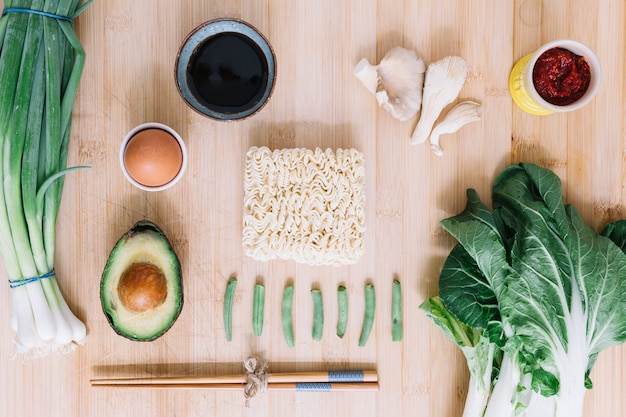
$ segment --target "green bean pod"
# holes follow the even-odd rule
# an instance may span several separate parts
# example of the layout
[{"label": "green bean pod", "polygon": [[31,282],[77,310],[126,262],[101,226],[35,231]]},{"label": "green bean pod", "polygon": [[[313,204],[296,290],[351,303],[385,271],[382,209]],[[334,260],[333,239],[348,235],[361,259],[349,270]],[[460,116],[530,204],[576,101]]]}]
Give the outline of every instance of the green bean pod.
[{"label": "green bean pod", "polygon": [[223,310],[223,314],[224,326],[227,340],[229,343],[232,339],[232,311],[234,295],[237,284],[237,280],[234,276],[228,280],[225,292]]},{"label": "green bean pod", "polygon": [[345,334],[347,328],[348,314],[348,299],[346,287],[340,284],[337,289],[338,314],[337,333],[337,337],[343,338]]},{"label": "green bean pod", "polygon": [[402,305],[402,298],[401,285],[398,280],[394,280],[392,287],[392,310],[391,314],[392,318],[392,341],[396,342],[402,340],[403,336],[403,328]]},{"label": "green bean pod", "polygon": [[285,287],[283,294],[281,315],[283,335],[286,343],[289,347],[294,347],[294,339],[293,322],[292,313],[294,290],[294,285],[289,285]]},{"label": "green bean pod", "polygon": [[365,310],[363,324],[361,333],[359,341],[359,346],[365,346],[371,332],[373,326],[375,314],[375,305],[376,303],[374,286],[370,283],[367,283],[364,288],[365,302]]},{"label": "green bean pod", "polygon": [[312,335],[312,339],[318,341],[322,339],[324,319],[323,308],[323,304],[321,291],[317,289],[312,289],[311,293],[313,300],[314,311],[313,316],[313,322]]},{"label": "green bean pod", "polygon": [[253,331],[256,336],[261,336],[263,328],[264,320],[264,312],[265,290],[264,286],[261,284],[255,284],[254,290],[253,309],[253,316],[252,321]]}]

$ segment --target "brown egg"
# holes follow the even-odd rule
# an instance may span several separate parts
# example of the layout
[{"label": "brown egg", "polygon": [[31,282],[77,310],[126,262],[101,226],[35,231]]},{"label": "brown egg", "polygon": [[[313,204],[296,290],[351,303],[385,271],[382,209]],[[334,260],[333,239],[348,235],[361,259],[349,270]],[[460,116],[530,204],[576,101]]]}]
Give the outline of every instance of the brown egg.
[{"label": "brown egg", "polygon": [[149,187],[157,187],[167,184],[175,178],[181,169],[183,162],[183,153],[181,147],[173,136],[166,131],[156,128],[148,128],[140,131],[131,138],[126,147],[124,153],[124,163],[129,174],[133,179],[139,183]]},{"label": "brown egg", "polygon": [[159,268],[152,264],[144,262],[138,262],[129,266],[122,275],[118,284],[117,290],[121,303],[128,309],[134,312],[140,313],[152,310],[164,303],[167,297],[167,282],[163,273]]}]

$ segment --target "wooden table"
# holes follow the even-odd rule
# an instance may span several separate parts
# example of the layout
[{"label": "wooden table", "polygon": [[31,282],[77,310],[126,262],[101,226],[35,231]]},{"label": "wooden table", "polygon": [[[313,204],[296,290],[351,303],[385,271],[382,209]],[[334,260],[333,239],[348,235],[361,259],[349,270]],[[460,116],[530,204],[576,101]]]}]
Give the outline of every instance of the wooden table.
[{"label": "wooden table", "polygon": [[[429,1],[407,0],[295,1],[291,0],[137,1],[95,1],[75,23],[88,56],[76,104],[69,164],[91,164],[92,169],[68,175],[58,225],[57,275],[69,305],[88,326],[89,342],[70,355],[27,361],[13,358],[8,286],[0,286],[0,327],[5,334],[0,343],[0,415],[9,417],[60,416],[307,416],[311,415],[460,417],[469,376],[461,353],[417,309],[422,300],[436,293],[439,268],[454,242],[437,223],[464,208],[466,187],[474,187],[487,202],[495,175],[512,162],[529,161],[552,169],[564,180],[564,194],[596,230],[607,221],[626,217],[624,154],[626,135],[625,33],[626,7],[621,0],[515,0]],[[363,151],[366,163],[366,256],[350,267],[313,267],[286,261],[261,263],[243,255],[241,221],[243,166],[246,149],[263,144],[272,147],[352,147]],[[184,105],[174,85],[174,64],[181,41],[199,24],[218,17],[236,17],[251,23],[269,38],[278,59],[277,84],[270,102],[258,115],[238,123],[216,122],[200,116]],[[135,343],[115,335],[100,309],[99,280],[108,254],[119,237],[140,219],[151,219],[165,230],[182,260],[186,301],[180,319],[166,335],[152,343]],[[383,112],[351,72],[362,56],[374,63],[396,44],[413,49],[428,63],[451,54],[465,57],[473,68],[459,98],[479,100],[485,107],[484,119],[442,139],[445,155],[437,158],[427,147],[408,144],[416,121],[400,122]],[[351,369],[378,369],[381,387],[380,393],[271,393],[255,398],[247,409],[240,392],[93,389],[88,382],[93,376],[210,375],[241,372],[243,360],[253,354],[266,358],[272,372]],[[603,82],[595,101],[577,112],[540,117],[528,115],[514,106],[507,88],[511,65],[546,42],[560,37],[583,41],[596,52],[603,66]],[[169,191],[145,193],[128,184],[118,166],[118,148],[125,133],[137,124],[149,121],[164,122],[182,133],[191,157],[184,179]],[[586,394],[585,416],[621,416],[626,410],[626,347],[603,351],[593,371],[594,389]],[[296,348],[289,349],[283,341],[280,323],[280,299],[284,285],[291,280],[295,285]],[[372,337],[366,347],[357,347],[363,311],[363,284],[369,280],[377,286],[378,311]],[[389,321],[391,282],[395,276],[403,283],[405,334],[403,343],[391,342]],[[226,280],[234,274],[240,279],[234,307],[233,342],[225,342],[221,310]],[[252,289],[257,280],[266,284],[266,321],[263,335],[255,338],[251,329]],[[342,282],[349,288],[350,321],[345,339],[334,336],[336,286]],[[312,306],[309,291],[313,285],[322,290],[327,307],[323,341],[311,341]]]}]

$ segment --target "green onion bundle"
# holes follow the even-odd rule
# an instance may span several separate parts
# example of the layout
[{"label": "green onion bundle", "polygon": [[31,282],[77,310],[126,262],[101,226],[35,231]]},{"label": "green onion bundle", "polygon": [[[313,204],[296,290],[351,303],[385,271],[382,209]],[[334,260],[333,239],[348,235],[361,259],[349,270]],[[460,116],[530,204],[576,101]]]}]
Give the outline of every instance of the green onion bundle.
[{"label": "green onion bundle", "polygon": [[81,4],[83,0],[6,0],[0,25],[0,136],[2,155],[0,162],[2,177],[0,184],[0,251],[8,274],[13,304],[12,328],[16,331],[18,352],[33,356],[71,350],[86,339],[86,326],[71,312],[60,291],[54,272],[55,225],[61,198],[64,173],[81,167],[66,168],[72,111],[86,55],[72,26],[71,19],[79,14],[89,3]]}]

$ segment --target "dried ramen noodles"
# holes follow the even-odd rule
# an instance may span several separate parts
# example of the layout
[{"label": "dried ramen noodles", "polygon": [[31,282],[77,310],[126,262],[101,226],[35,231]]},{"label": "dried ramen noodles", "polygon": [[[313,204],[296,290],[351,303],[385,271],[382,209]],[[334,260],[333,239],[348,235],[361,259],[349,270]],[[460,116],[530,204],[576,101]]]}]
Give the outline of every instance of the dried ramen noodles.
[{"label": "dried ramen noodles", "polygon": [[355,263],[364,252],[364,205],[365,199],[363,158],[361,153],[353,149],[339,149],[334,153],[330,148],[325,151],[299,148],[272,151],[266,147],[251,147],[247,153],[244,183],[243,245],[245,254],[257,260],[290,259],[303,263],[317,265],[339,265]]}]

